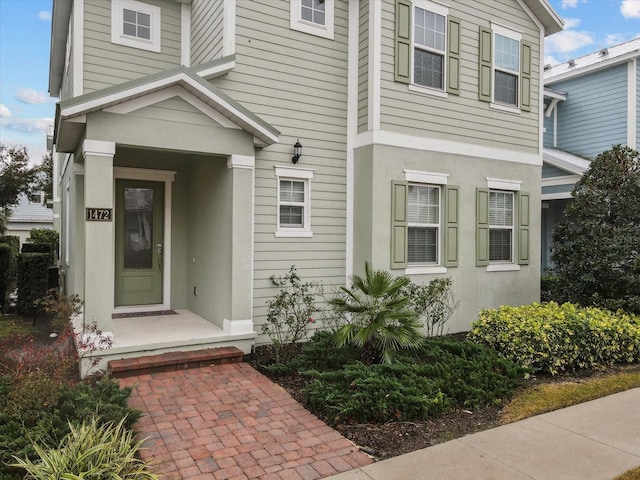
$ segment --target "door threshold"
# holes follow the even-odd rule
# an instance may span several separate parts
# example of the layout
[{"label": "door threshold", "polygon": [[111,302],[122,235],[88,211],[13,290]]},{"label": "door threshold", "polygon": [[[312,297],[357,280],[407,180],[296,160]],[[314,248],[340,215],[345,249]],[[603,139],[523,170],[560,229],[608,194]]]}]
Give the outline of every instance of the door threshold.
[{"label": "door threshold", "polygon": [[112,313],[112,319],[125,318],[142,317],[151,316],[174,315],[179,314],[173,310],[153,310],[151,311],[127,312]]}]

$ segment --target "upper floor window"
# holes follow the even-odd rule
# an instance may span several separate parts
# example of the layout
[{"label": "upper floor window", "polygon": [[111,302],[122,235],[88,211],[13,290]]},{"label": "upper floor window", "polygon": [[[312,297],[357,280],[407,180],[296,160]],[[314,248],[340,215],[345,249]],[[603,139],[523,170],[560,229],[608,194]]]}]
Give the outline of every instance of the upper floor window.
[{"label": "upper floor window", "polygon": [[290,0],[290,28],[296,30],[326,38],[330,39],[334,39],[334,0]]},{"label": "upper floor window", "polygon": [[461,21],[449,15],[449,7],[427,0],[396,0],[395,19],[395,68],[394,77],[397,82],[409,84],[409,89],[442,97],[452,94],[459,95],[460,83],[460,39]]},{"label": "upper floor window", "polygon": [[161,25],[161,8],[156,6],[134,0],[112,0],[112,23],[111,27],[112,41],[114,43],[156,52],[161,52],[161,47],[160,33]]},{"label": "upper floor window", "polygon": [[515,113],[522,111],[531,111],[531,44],[522,40],[522,34],[513,30],[492,23],[490,29],[480,26],[479,71],[479,100],[490,102],[491,107]]},{"label": "upper floor window", "polygon": [[438,5],[424,2],[416,2],[414,10],[413,49],[413,83],[422,86],[443,90],[445,83],[446,32],[446,21],[447,9]]}]

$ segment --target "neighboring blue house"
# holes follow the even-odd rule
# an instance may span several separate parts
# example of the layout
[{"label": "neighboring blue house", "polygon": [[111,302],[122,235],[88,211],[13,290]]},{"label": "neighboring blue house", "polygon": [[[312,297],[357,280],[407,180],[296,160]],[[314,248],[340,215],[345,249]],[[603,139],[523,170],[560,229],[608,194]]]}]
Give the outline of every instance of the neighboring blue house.
[{"label": "neighboring blue house", "polygon": [[575,184],[596,156],[617,143],[636,149],[640,135],[640,37],[627,42],[607,48],[555,66],[545,66],[544,79],[545,88],[544,93],[545,106],[544,121],[544,162],[542,172],[542,268],[543,272],[551,267],[550,257],[553,227],[562,219],[564,209],[570,198]]}]

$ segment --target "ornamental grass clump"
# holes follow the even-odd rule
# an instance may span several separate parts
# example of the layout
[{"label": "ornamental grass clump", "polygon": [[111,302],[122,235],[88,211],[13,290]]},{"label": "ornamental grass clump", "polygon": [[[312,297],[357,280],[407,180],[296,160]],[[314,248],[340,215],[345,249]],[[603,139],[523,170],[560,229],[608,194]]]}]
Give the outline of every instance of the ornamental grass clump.
[{"label": "ornamental grass clump", "polygon": [[640,318],[620,311],[616,312],[594,308],[581,308],[569,303],[561,305],[554,302],[546,304],[534,304],[517,307],[504,306],[497,309],[488,309],[481,311],[479,320],[474,324],[468,339],[489,346],[523,367],[554,374],[570,370],[601,367],[618,363],[635,363],[640,361]]},{"label": "ornamental grass clump", "polygon": [[136,441],[133,432],[125,427],[125,418],[116,423],[103,424],[95,419],[80,425],[69,424],[70,432],[62,440],[57,448],[34,444],[37,460],[13,456],[16,462],[12,466],[26,470],[25,479],[40,480],[67,479],[72,480],[100,480],[107,479],[130,480],[155,480],[159,478],[157,474],[152,473],[147,463],[139,459],[136,455],[143,441]]}]

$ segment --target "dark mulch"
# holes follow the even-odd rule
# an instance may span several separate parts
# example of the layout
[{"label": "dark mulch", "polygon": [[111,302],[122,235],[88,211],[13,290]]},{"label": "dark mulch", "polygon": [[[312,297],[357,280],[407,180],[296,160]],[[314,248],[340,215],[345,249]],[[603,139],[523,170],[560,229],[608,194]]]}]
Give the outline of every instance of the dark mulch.
[{"label": "dark mulch", "polygon": [[[504,404],[487,406],[472,411],[466,410],[457,410],[441,416],[420,421],[404,422],[392,422],[381,424],[334,424],[327,418],[322,419],[357,445],[365,452],[380,460],[400,455],[441,443],[470,434],[499,426],[501,422],[501,416]],[[298,401],[304,404],[303,389],[307,380],[299,375],[282,376],[271,374],[264,366],[273,362],[273,352],[269,345],[257,347],[254,353],[245,357],[245,361],[250,363],[273,381],[281,386]],[[549,383],[579,381],[588,378],[600,377],[624,369],[624,367],[614,367],[596,371],[582,371],[569,374],[553,376],[544,374],[533,376],[523,381],[520,388],[525,389],[537,385]],[[451,337],[462,341],[466,334],[458,334]]]}]

